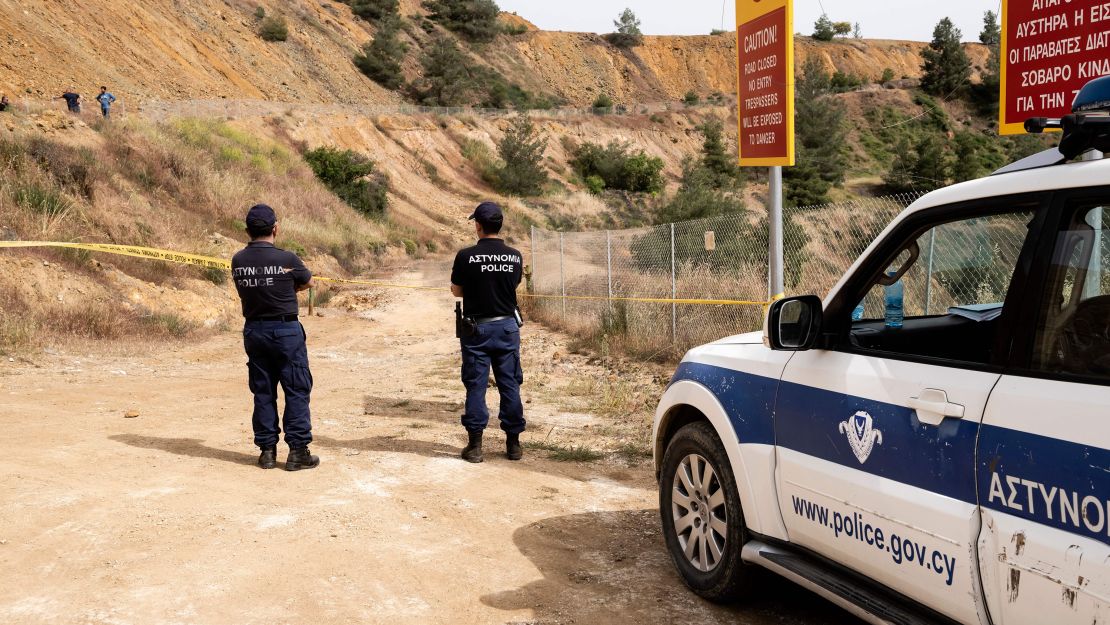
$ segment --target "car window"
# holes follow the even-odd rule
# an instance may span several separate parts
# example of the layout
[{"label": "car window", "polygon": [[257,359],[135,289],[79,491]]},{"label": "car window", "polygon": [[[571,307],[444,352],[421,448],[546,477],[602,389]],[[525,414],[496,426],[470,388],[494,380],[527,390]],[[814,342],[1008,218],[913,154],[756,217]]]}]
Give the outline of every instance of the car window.
[{"label": "car window", "polygon": [[1077,203],[1064,213],[1069,216],[1063,228],[1057,233],[1045,289],[1040,301],[1034,348],[1033,367],[1044,372],[1110,380],[1110,231],[1110,208]]},{"label": "car window", "polygon": [[[898,256],[890,263],[887,275],[879,277],[864,294],[853,314],[851,341],[853,347],[913,356],[981,363],[987,363],[1010,286],[1035,210],[1031,209],[946,222],[927,229],[904,243]],[[900,276],[895,275],[899,269],[906,269]]]}]

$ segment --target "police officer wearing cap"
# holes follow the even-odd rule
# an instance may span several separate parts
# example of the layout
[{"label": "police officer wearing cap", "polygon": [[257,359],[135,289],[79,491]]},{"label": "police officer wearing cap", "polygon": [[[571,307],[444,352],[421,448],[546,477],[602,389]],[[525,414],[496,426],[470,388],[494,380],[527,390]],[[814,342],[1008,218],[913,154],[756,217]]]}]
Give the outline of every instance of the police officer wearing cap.
[{"label": "police officer wearing cap", "polygon": [[285,468],[290,471],[315,468],[320,458],[311,454],[308,447],[312,440],[309,401],[313,382],[308,362],[305,331],[298,319],[297,293],[313,286],[312,274],[295,254],[275,247],[274,243],[278,230],[277,218],[271,206],[261,204],[251,207],[246,217],[247,230],[251,238],[250,243],[232,258],[232,271],[245,319],[244,345],[248,358],[249,387],[254,396],[253,427],[255,444],[262,450],[257,463],[263,470],[276,467],[276,448],[280,434],[277,409],[277,385],[281,384],[285,398],[283,422],[286,442],[290,448]]},{"label": "police officer wearing cap", "polygon": [[469,327],[468,336],[460,335],[462,358],[462,380],[466,390],[466,401],[462,424],[468,432],[468,443],[461,455],[463,459],[475,463],[482,462],[482,437],[489,420],[486,394],[489,373],[492,368],[500,396],[499,421],[507,439],[507,457],[511,460],[521,460],[522,452],[519,436],[526,426],[519,387],[523,380],[520,356],[520,325],[516,291],[521,281],[523,266],[521,253],[505,244],[499,236],[503,223],[502,209],[494,202],[484,202],[478,206],[472,215],[478,240],[477,244],[459,251],[454,262],[451,278],[451,293],[463,300],[463,311]]}]

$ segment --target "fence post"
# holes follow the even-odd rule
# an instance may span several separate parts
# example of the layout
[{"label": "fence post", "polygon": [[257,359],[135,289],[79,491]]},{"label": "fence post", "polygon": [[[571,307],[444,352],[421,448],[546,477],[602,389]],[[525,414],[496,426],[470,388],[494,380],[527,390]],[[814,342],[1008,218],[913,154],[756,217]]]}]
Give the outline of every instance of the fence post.
[{"label": "fence post", "polygon": [[931,284],[933,272],[933,258],[935,246],[936,227],[931,230],[930,236],[929,251],[929,256],[927,264],[927,276],[925,296],[925,306],[924,315],[928,316],[931,303]]},{"label": "fence post", "polygon": [[536,228],[534,224],[530,228],[531,265],[529,278],[527,287],[530,294],[535,292],[535,283],[537,279],[536,254]]},{"label": "fence post", "polygon": [[611,250],[611,232],[606,229],[607,272],[607,283],[608,309],[611,322],[613,313],[613,305],[612,301],[613,295],[612,257]]},{"label": "fence post", "polygon": [[[677,299],[676,278],[675,245],[675,225],[673,222],[670,226],[670,240],[671,262],[671,300]],[[672,300],[672,342],[677,342],[677,309],[676,305]]]},{"label": "fence post", "polygon": [[562,307],[562,315],[565,322],[566,315],[566,292],[565,281],[564,258],[564,233],[560,231],[560,284]]}]

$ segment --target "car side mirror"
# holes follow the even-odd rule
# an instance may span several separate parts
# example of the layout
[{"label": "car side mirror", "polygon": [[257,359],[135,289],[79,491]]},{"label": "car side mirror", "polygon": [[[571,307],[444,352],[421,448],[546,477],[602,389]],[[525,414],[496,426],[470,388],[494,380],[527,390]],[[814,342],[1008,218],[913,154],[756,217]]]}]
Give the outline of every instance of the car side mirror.
[{"label": "car side mirror", "polygon": [[776,351],[805,351],[813,348],[816,344],[821,330],[823,318],[823,304],[820,298],[810,295],[783,299],[773,303],[768,312],[765,336],[769,347]]}]

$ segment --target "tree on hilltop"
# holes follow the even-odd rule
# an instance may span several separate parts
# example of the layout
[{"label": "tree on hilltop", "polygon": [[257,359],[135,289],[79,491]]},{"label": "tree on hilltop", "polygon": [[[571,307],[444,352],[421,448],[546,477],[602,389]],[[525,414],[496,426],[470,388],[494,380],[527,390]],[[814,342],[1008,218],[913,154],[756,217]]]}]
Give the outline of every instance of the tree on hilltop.
[{"label": "tree on hilltop", "polygon": [[983,20],[984,25],[979,37],[980,41],[984,44],[990,46],[1000,44],[1001,36],[1001,32],[997,14],[989,10],[985,12]]},{"label": "tree on hilltop", "polygon": [[830,19],[827,14],[823,13],[815,23],[814,27],[813,38],[822,41],[831,41],[836,34],[833,23]]},{"label": "tree on hilltop", "polygon": [[929,94],[945,97],[954,94],[963,89],[970,77],[971,64],[960,43],[962,34],[949,18],[945,17],[935,26],[933,39],[928,48],[921,51],[924,62],[924,73],[921,83],[921,88]]},{"label": "tree on hilltop", "polygon": [[636,16],[630,8],[626,8],[614,22],[617,31],[606,36],[606,39],[613,45],[622,48],[631,48],[642,44],[643,36],[640,28],[641,22]]}]

